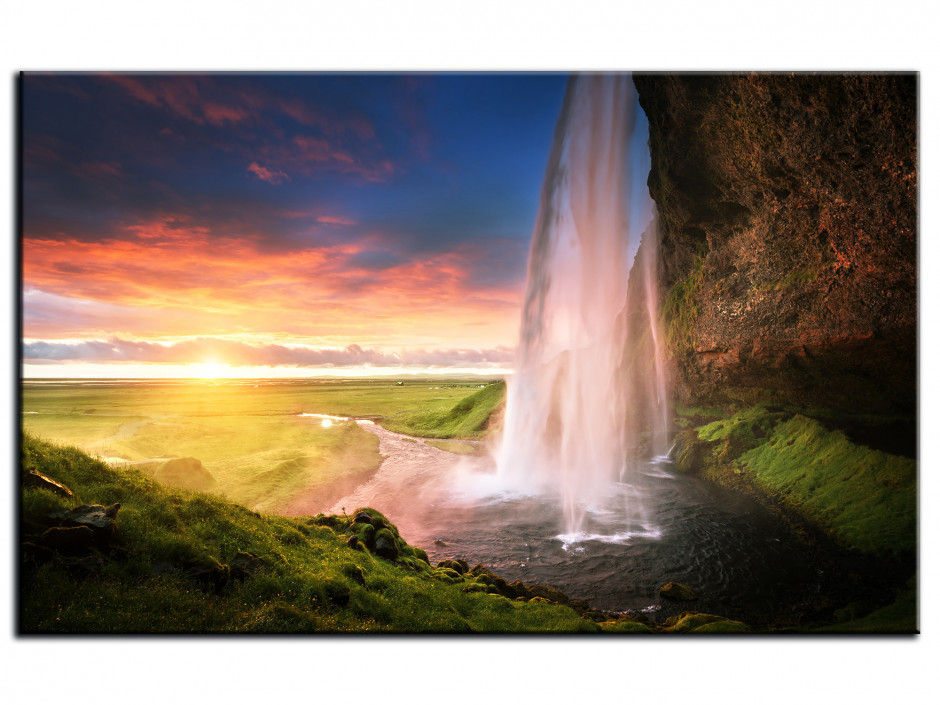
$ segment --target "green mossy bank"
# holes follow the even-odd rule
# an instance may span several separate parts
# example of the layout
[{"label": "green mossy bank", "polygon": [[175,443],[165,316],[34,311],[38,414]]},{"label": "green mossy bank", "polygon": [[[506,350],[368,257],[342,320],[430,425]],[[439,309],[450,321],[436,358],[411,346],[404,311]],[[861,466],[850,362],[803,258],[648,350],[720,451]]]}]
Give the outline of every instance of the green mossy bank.
[{"label": "green mossy bank", "polygon": [[[794,408],[760,404],[747,407],[680,409],[676,422],[680,427],[674,452],[678,471],[692,473],[758,499],[785,519],[811,546],[830,543],[860,575],[852,573],[830,599],[835,601],[832,624],[806,626],[813,630],[841,632],[915,632],[917,628],[916,581],[917,527],[917,460],[900,453],[886,452],[876,447],[897,422],[894,417],[850,415],[829,410],[800,410]],[[877,575],[878,591],[865,582]],[[856,600],[855,589],[867,597]]]},{"label": "green mossy bank", "polygon": [[484,436],[487,430],[497,425],[501,410],[505,403],[506,395],[506,383],[502,381],[488,384],[483,388],[463,399],[453,406],[417,412],[407,412],[384,418],[379,422],[387,429],[395,432],[435,439],[468,438],[478,438]]},{"label": "green mossy bank", "polygon": [[[784,408],[762,405],[743,408],[680,433],[676,450],[677,466],[681,471],[700,471],[708,478],[727,484],[748,482],[767,497],[793,510],[821,528],[834,540],[846,548],[874,555],[900,555],[913,553],[916,547],[916,511],[917,467],[913,458],[887,453],[850,440],[843,431],[827,428],[825,422]],[[687,416],[685,423],[694,423],[702,417]]]}]

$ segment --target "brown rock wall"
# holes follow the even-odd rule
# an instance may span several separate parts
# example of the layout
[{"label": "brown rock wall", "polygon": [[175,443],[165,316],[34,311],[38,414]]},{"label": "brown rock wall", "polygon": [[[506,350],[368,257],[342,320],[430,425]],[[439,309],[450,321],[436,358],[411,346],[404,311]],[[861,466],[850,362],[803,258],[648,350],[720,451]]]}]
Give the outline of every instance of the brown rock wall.
[{"label": "brown rock wall", "polygon": [[910,74],[769,74],[677,75],[649,74],[634,77],[649,122],[652,165],[649,187],[659,209],[663,232],[661,262],[670,353],[679,400],[687,404],[768,399],[869,411],[913,411],[916,400],[917,241],[917,78]]}]

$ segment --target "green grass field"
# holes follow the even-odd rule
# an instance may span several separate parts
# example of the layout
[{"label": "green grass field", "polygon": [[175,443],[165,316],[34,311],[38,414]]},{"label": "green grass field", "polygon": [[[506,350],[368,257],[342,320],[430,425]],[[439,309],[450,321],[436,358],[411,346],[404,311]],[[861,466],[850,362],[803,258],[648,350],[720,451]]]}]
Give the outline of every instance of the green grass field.
[{"label": "green grass field", "polygon": [[139,468],[154,473],[167,458],[190,457],[198,459],[217,483],[212,491],[259,511],[280,511],[301,491],[329,488],[343,477],[360,476],[377,468],[381,462],[376,436],[359,428],[355,422],[335,420],[326,428],[320,418],[300,416],[306,414],[372,418],[399,432],[420,436],[425,429],[414,421],[445,418],[426,435],[440,437],[477,436],[492,412],[502,402],[504,384],[486,384],[477,379],[413,380],[365,380],[143,381],[91,381],[23,382],[22,428],[39,439],[74,446],[95,457],[138,464],[157,459]]}]

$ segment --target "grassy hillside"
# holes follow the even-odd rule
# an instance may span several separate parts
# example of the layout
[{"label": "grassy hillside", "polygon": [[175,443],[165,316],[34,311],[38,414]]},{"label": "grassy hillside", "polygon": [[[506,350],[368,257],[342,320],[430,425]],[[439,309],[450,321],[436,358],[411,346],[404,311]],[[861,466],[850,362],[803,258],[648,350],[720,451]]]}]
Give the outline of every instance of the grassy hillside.
[{"label": "grassy hillside", "polygon": [[390,431],[429,438],[447,439],[452,438],[478,438],[488,429],[491,417],[505,401],[506,390],[505,381],[487,385],[487,386],[461,400],[457,404],[450,406],[441,406],[417,412],[407,412],[384,418],[380,423]]},{"label": "grassy hillside", "polygon": [[[21,632],[111,633],[162,632],[454,632],[599,631],[603,628],[566,606],[541,599],[514,600],[500,594],[484,571],[467,577],[447,568],[431,569],[422,550],[408,546],[397,534],[397,530],[376,512],[368,513],[393,536],[394,560],[380,557],[381,548],[349,548],[350,533],[367,534],[363,522],[353,522],[354,516],[334,518],[290,518],[260,514],[214,496],[163,487],[135,469],[114,469],[73,448],[55,446],[26,435],[22,447],[23,470],[35,470],[69,487],[75,496],[62,497],[45,488],[23,489],[24,560],[21,575]],[[61,548],[50,538],[48,513],[82,504],[110,505],[120,503],[114,535],[105,546]]]}]

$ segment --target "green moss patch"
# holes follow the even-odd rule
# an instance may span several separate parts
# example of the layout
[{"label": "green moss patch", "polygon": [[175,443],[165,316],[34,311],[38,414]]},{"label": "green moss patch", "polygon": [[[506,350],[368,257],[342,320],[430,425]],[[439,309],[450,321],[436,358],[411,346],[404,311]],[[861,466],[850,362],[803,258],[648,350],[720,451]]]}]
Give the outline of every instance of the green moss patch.
[{"label": "green moss patch", "polygon": [[702,284],[704,271],[703,266],[705,260],[701,257],[697,257],[692,270],[688,277],[676,283],[667,294],[663,310],[666,334],[668,344],[667,348],[673,351],[691,351],[693,344],[693,328],[698,315],[698,308],[696,300],[696,295]]},{"label": "green moss patch", "polygon": [[800,414],[775,426],[764,442],[742,454],[739,460],[741,468],[750,472],[761,486],[775,493],[802,513],[828,529],[837,541],[849,548],[877,554],[914,552],[916,536],[916,462],[909,458],[891,455],[852,443],[840,431],[828,431],[819,423]]}]

